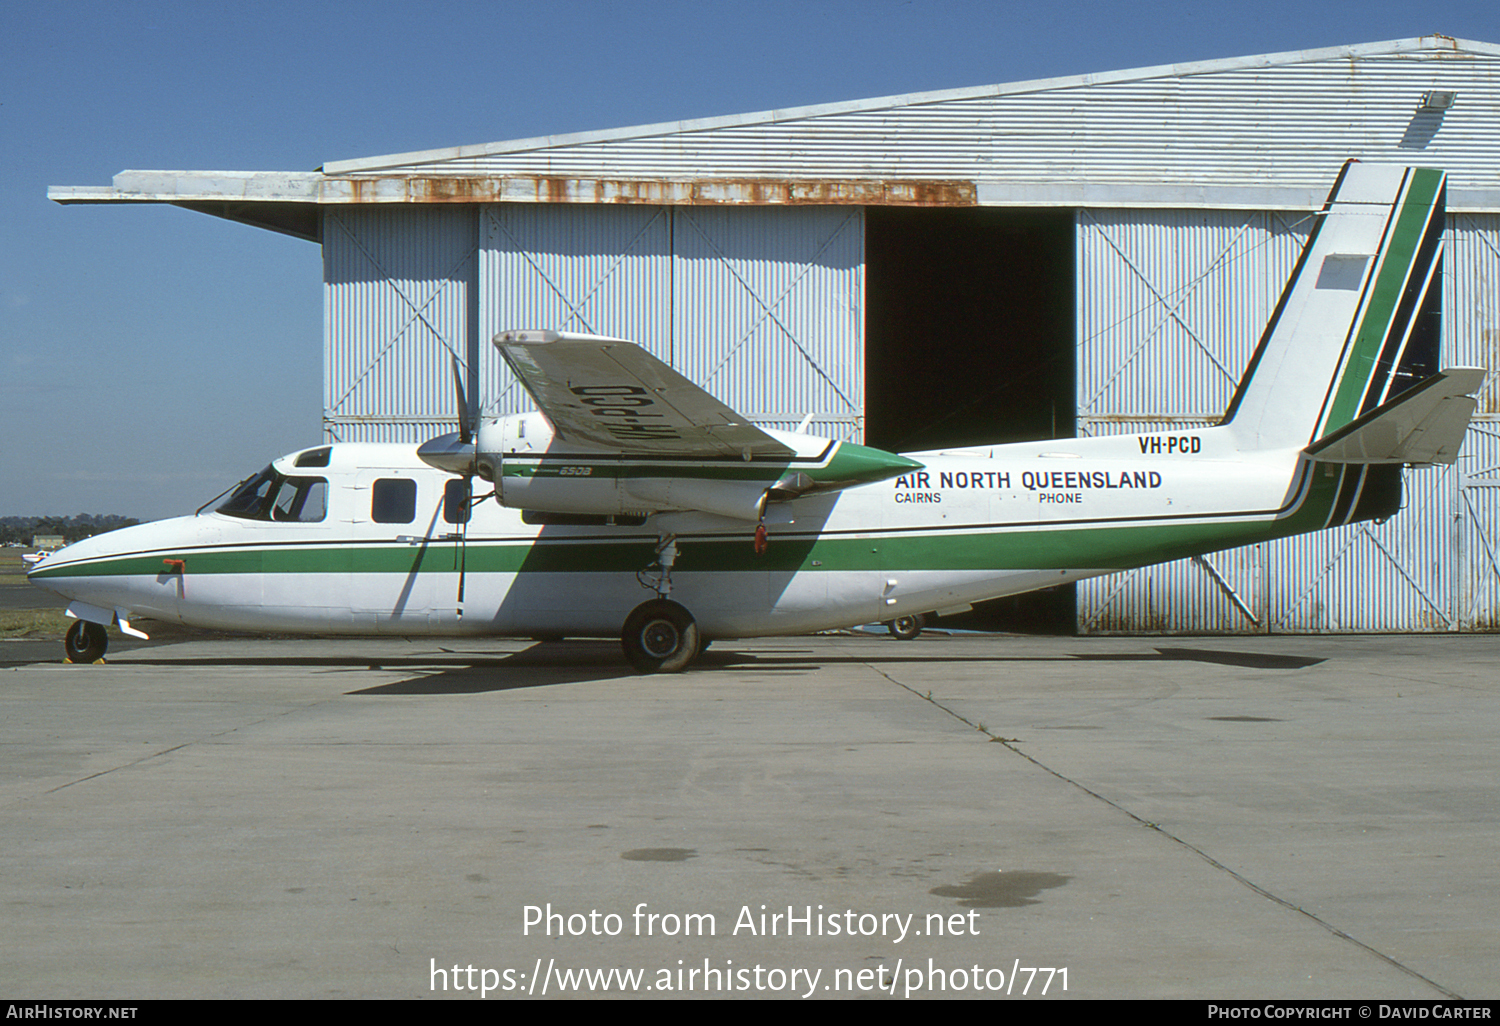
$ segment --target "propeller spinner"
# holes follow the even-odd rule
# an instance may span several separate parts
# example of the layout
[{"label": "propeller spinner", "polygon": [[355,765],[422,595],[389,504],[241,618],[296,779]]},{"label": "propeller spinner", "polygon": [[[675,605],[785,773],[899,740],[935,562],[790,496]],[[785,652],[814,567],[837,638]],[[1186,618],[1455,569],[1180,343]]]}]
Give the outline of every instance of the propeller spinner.
[{"label": "propeller spinner", "polygon": [[458,409],[459,430],[432,438],[418,447],[418,455],[423,461],[436,468],[452,474],[468,477],[473,476],[475,472],[474,415],[468,404],[465,384],[461,368],[455,355],[451,363]]}]

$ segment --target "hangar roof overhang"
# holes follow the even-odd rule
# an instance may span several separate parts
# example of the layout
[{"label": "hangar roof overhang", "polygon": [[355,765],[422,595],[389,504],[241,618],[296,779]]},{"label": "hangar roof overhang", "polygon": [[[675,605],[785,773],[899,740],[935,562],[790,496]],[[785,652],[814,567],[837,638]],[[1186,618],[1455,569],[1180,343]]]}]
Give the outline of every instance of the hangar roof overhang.
[{"label": "hangar roof overhang", "polygon": [[[1500,142],[1493,115],[1500,102],[1500,46],[1436,36],[862,100],[766,112],[330,162],[312,172],[124,171],[107,187],[51,187],[48,196],[59,203],[169,203],[317,242],[324,207],[354,204],[516,203],[984,206],[1313,209],[1321,205],[1333,170],[1348,156],[1448,166],[1451,209],[1500,211]],[[1429,111],[1422,90],[1457,89],[1454,111]]]},{"label": "hangar roof overhang", "polygon": [[320,207],[329,205],[483,203],[564,203],[688,205],[831,205],[972,206],[978,203],[975,182],[934,180],[712,179],[621,179],[542,176],[471,177],[448,175],[435,176],[351,177],[312,172],[126,171],[116,175],[110,188],[50,186],[47,196],[60,204],[115,203],[167,203],[318,242]]}]

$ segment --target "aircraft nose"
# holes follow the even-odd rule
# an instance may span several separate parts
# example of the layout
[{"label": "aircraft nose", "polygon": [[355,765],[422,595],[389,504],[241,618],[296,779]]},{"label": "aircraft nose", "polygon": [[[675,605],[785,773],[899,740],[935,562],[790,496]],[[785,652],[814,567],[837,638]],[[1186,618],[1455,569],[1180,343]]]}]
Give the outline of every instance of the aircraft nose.
[{"label": "aircraft nose", "polygon": [[47,590],[56,591],[57,589],[48,587],[44,580],[38,579],[37,575],[42,567],[40,562],[29,567],[25,572],[26,578],[29,583]]},{"label": "aircraft nose", "polygon": [[105,622],[118,616],[122,624],[131,613],[159,619],[176,619],[184,596],[183,559],[189,560],[189,574],[193,556],[184,554],[216,543],[219,529],[211,518],[182,517],[114,530],[66,546],[28,572],[29,582],[63,596],[82,618]]},{"label": "aircraft nose", "polygon": [[32,566],[26,572],[27,580],[31,584],[67,598],[76,598],[76,578],[69,574],[61,573],[62,568],[80,558],[86,559],[98,553],[99,546],[96,539],[90,538],[78,541],[57,550]]}]

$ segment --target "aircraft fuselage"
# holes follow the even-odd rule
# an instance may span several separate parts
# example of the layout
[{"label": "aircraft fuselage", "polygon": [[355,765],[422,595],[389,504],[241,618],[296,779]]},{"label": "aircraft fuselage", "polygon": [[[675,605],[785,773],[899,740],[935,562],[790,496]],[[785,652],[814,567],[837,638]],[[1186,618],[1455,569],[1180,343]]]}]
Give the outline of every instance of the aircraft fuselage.
[{"label": "aircraft fuselage", "polygon": [[[911,455],[921,467],[887,480],[766,505],[767,544],[757,553],[754,521],[700,512],[664,512],[647,516],[538,513],[477,501],[466,526],[452,490],[469,482],[425,465],[412,446],[341,444],[308,467],[304,452],[275,461],[274,472],[312,492],[308,508],[279,511],[287,519],[251,519],[217,511],[120,530],[71,546],[36,569],[30,579],[71,599],[97,620],[101,610],[208,627],[317,633],[474,634],[521,636],[615,636],[629,610],[652,596],[658,549],[667,537],[678,546],[668,595],[691,611],[706,638],[728,638],[798,633],[962,608],[979,601],[1383,513],[1390,487],[1373,488],[1370,468],[1314,465],[1297,451],[1240,453],[1227,427],[1170,434],[1060,440]],[[488,488],[475,480],[476,499]]]}]

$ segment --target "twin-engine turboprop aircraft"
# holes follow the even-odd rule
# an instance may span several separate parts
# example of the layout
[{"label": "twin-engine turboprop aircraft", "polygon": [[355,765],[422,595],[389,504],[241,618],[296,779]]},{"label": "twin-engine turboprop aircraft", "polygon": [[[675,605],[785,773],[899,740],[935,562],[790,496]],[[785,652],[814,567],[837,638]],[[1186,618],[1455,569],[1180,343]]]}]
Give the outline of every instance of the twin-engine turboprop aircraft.
[{"label": "twin-engine turboprop aircraft", "polygon": [[630,341],[539,331],[502,332],[493,341],[542,411],[473,424],[459,387],[461,431],[416,446],[324,444],[277,459],[212,512],[119,530],[66,547],[30,571],[29,579],[70,599],[69,659],[101,658],[110,622],[137,636],[136,616],[219,628],[340,633],[620,636],[626,657],[639,672],[682,670],[710,640],[799,633],[964,609],[976,602],[1130,568],[1392,514],[1400,507],[1402,466],[1454,462],[1486,372],[1436,369],[1445,178],[1441,171],[1349,162],[1339,176],[1220,426],[1197,430],[977,447],[898,455],[834,440],[757,428]]}]

